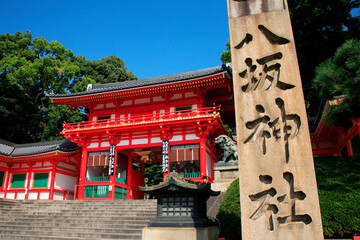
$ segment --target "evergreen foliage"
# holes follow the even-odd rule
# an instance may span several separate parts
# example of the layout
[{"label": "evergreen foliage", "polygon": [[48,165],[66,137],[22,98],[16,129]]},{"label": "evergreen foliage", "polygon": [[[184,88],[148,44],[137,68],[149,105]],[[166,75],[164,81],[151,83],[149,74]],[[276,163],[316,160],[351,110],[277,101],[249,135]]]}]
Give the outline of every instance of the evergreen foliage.
[{"label": "evergreen foliage", "polygon": [[216,217],[220,222],[221,231],[220,236],[224,237],[229,240],[237,240],[241,239],[241,222],[240,209],[239,186],[239,179],[237,179],[231,183],[228,189],[220,206],[219,212]]},{"label": "evergreen foliage", "polygon": [[145,172],[144,176],[148,178],[149,180],[148,182],[148,186],[151,186],[156,185],[163,181],[162,163],[161,162],[159,163],[146,163],[145,166]]},{"label": "evergreen foliage", "polygon": [[319,91],[320,98],[324,100],[329,100],[336,96],[344,95],[344,101],[336,106],[331,106],[326,113],[326,121],[328,125],[341,125],[345,127],[349,127],[352,125],[351,120],[352,117],[360,117],[360,41],[353,39],[347,41],[336,50],[335,55],[319,65],[316,69],[316,75],[314,79],[314,85]]},{"label": "evergreen foliage", "polygon": [[315,157],[315,166],[317,178],[322,219],[324,234],[327,238],[352,238],[353,234],[360,232],[360,177],[359,173],[360,165],[360,155],[351,158],[331,157]]},{"label": "evergreen foliage", "polygon": [[99,60],[85,60],[85,58],[79,58],[80,71],[82,76],[80,80],[72,90],[74,92],[85,91],[88,84],[101,84],[119,82],[139,79],[131,72],[127,71],[125,65],[124,61],[119,58],[119,57],[114,55],[110,55],[110,56],[103,58]]},{"label": "evergreen foliage", "polygon": [[[352,238],[353,234],[360,232],[360,176],[358,172],[360,168],[360,154],[351,158],[331,157],[316,157],[314,158],[322,220],[324,234],[326,238]],[[238,235],[240,228],[239,180],[237,179],[230,185],[222,202],[217,217],[220,221],[221,225],[221,236],[225,236],[228,239],[241,239]]]},{"label": "evergreen foliage", "polygon": [[68,107],[51,104],[47,94],[59,94],[86,90],[87,83],[105,83],[138,79],[131,73],[126,70],[124,62],[118,56],[109,56],[98,61],[90,61],[81,56],[75,56],[73,52],[56,41],[49,42],[41,37],[34,38],[29,31],[24,33],[0,34],[0,139],[6,140],[17,143],[26,143],[59,139],[63,138],[59,133],[62,129],[63,122],[76,122],[85,120],[85,109],[75,109],[71,112]]},{"label": "evergreen foliage", "polygon": [[231,61],[231,56],[230,41],[227,41],[226,46],[226,50],[222,52],[220,60],[224,63],[230,63]]}]

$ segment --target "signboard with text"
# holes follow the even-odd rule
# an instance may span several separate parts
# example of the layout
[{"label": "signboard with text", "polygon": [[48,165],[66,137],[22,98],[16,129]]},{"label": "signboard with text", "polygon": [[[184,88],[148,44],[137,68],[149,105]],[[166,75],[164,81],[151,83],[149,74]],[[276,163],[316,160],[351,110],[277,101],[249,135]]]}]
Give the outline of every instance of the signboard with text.
[{"label": "signboard with text", "polygon": [[168,140],[164,140],[163,142],[162,140],[162,171],[163,173],[168,172],[169,168],[168,169],[169,159],[169,142]]},{"label": "signboard with text", "polygon": [[110,145],[109,163],[109,176],[113,175],[114,173],[114,169],[115,153],[115,145]]}]

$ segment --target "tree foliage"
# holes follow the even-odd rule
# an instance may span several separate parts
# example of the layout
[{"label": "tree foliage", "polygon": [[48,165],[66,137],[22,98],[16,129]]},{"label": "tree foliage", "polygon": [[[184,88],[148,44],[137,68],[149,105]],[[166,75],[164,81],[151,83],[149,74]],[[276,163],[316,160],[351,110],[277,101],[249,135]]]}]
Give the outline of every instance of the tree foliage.
[{"label": "tree foliage", "polygon": [[79,62],[81,75],[81,79],[72,90],[75,92],[81,91],[85,91],[88,84],[101,84],[119,82],[132,80],[136,80],[138,78],[131,72],[126,70],[124,61],[119,58],[119,57],[114,55],[110,55],[110,56],[103,58],[99,60],[85,60],[85,58],[79,58]]},{"label": "tree foliage", "polygon": [[311,102],[310,108],[311,114],[318,110],[316,102],[318,102],[317,91],[313,91],[312,87],[312,80],[315,74],[315,68],[322,62],[334,54],[337,48],[348,39],[353,38],[360,38],[360,17],[351,15],[352,10],[360,7],[360,1],[354,0],[321,0],[317,1],[305,0],[288,0],[289,7],[294,35],[298,57],[300,70],[306,99]]},{"label": "tree foliage", "polygon": [[[312,87],[312,80],[315,74],[315,68],[322,62],[334,54],[336,49],[348,39],[353,38],[360,38],[360,19],[359,15],[352,15],[351,12],[360,7],[360,1],[354,0],[320,0],[316,1],[304,0],[288,0],[290,14],[299,63],[300,71],[306,100],[310,101],[310,114],[317,112],[317,101],[318,103],[317,93]],[[231,61],[231,52],[227,42],[227,50],[222,53],[221,58],[223,62]]]},{"label": "tree foliage", "polygon": [[[0,130],[1,134],[0,138],[13,141],[19,143],[47,140],[44,135],[44,131],[50,132],[51,125],[50,120],[47,116],[57,108],[51,106],[50,102],[46,94],[51,93],[65,93],[71,85],[72,80],[77,78],[80,73],[80,68],[77,63],[77,57],[69,50],[56,41],[48,42],[43,38],[32,38],[31,32],[19,33],[13,35],[7,34],[0,34],[0,104],[1,102],[0,113],[2,117],[0,120]],[[82,113],[75,112],[60,120],[72,120],[72,117],[79,117]],[[59,131],[55,134],[58,135]]]},{"label": "tree foliage", "polygon": [[336,106],[331,106],[326,113],[326,120],[328,125],[341,125],[345,127],[351,126],[351,117],[360,117],[360,41],[353,39],[347,41],[336,50],[335,55],[319,65],[316,69],[316,75],[314,79],[315,87],[318,89],[320,98],[324,100],[329,100],[336,96],[344,95],[344,101]]},{"label": "tree foliage", "polygon": [[148,186],[151,186],[156,185],[163,181],[162,163],[146,163],[145,166],[145,172],[144,176],[148,178]]},{"label": "tree foliage", "polygon": [[226,50],[222,52],[220,60],[224,63],[230,63],[231,61],[231,56],[230,41],[227,41],[226,44]]},{"label": "tree foliage", "polygon": [[90,61],[80,56],[75,56],[71,50],[67,49],[57,41],[48,42],[42,37],[33,38],[31,32],[19,33],[14,34],[0,34],[0,116],[0,138],[17,143],[44,141],[62,138],[59,134],[63,121],[70,122],[81,121],[85,119],[84,111],[77,109],[71,112],[66,106],[52,105],[47,95],[51,93],[57,94],[85,90],[88,83],[94,84],[137,79],[131,72],[127,72],[123,61],[118,56],[111,56],[95,61]]}]

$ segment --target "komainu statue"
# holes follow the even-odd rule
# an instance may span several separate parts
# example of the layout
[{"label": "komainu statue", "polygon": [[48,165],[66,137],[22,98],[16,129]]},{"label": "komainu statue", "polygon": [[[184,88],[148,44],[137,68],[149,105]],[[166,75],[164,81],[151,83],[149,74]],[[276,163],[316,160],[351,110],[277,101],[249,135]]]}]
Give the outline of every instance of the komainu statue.
[{"label": "komainu statue", "polygon": [[221,136],[216,137],[215,141],[215,145],[216,143],[222,151],[223,154],[222,159],[221,161],[224,162],[228,161],[228,160],[232,154],[233,155],[235,160],[239,160],[238,159],[237,145],[236,142],[232,140],[229,136],[223,135],[219,135]]}]

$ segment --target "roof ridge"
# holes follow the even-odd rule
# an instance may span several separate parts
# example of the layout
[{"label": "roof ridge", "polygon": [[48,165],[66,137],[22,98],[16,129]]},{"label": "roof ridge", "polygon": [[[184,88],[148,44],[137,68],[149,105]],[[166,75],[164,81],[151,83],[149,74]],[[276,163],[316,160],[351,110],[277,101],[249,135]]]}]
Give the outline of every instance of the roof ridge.
[{"label": "roof ridge", "polygon": [[52,98],[71,97],[88,95],[109,92],[113,91],[126,90],[138,88],[143,87],[147,87],[165,84],[169,84],[178,82],[183,81],[205,77],[221,73],[222,72],[229,72],[231,66],[224,64],[219,66],[197,70],[180,73],[161,76],[148,78],[129,81],[125,81],[113,83],[107,83],[103,84],[91,85],[86,91],[80,92],[60,94],[47,94],[48,97]]},{"label": "roof ridge", "polygon": [[46,146],[55,144],[59,144],[67,141],[71,141],[67,139],[61,139],[63,140],[58,140],[42,142],[30,143],[18,144],[14,144],[14,147],[17,148],[25,148],[39,146]]}]

